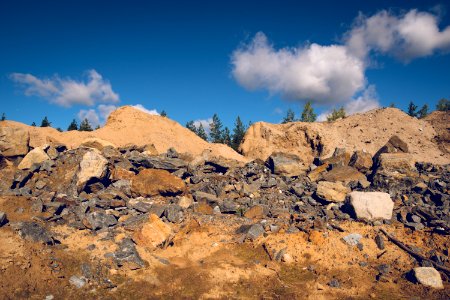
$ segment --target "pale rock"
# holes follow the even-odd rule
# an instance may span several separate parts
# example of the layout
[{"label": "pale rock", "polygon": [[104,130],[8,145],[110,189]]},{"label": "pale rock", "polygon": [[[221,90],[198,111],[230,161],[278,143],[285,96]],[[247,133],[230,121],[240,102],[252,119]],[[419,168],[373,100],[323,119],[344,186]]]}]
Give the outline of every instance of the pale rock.
[{"label": "pale rock", "polygon": [[77,185],[78,189],[82,189],[87,182],[92,179],[95,178],[101,179],[105,175],[107,167],[107,160],[100,153],[97,149],[92,149],[84,154],[82,159],[80,163],[80,169],[78,173]]},{"label": "pale rock", "polygon": [[438,289],[440,289],[444,288],[442,280],[440,274],[435,268],[431,267],[418,267],[413,269],[413,273],[417,281],[421,284],[430,287]]},{"label": "pale rock", "polygon": [[352,206],[357,218],[358,219],[373,220],[380,219],[384,219],[388,220],[392,218],[392,214],[394,206],[394,203],[388,193],[378,192],[362,192],[354,191],[349,194],[350,201],[350,205]]},{"label": "pale rock", "polygon": [[41,148],[43,147],[39,147],[30,151],[23,159],[18,166],[18,169],[24,170],[25,169],[30,169],[33,165],[34,164],[39,164],[45,161],[50,159],[46,152]]},{"label": "pale rock", "polygon": [[336,182],[320,181],[317,186],[317,190],[316,192],[317,196],[324,200],[332,202],[341,202],[345,201],[346,196],[350,191],[350,189],[342,184],[341,182]]}]

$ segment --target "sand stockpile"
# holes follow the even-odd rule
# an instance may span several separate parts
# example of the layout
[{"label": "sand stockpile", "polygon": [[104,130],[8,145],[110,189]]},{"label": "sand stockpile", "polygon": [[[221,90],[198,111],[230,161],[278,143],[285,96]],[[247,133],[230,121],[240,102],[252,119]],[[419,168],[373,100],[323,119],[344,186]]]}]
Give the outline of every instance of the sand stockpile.
[{"label": "sand stockpile", "polygon": [[314,156],[329,157],[336,147],[345,148],[351,151],[358,150],[364,150],[372,155],[386,143],[392,135],[397,135],[408,144],[409,150],[415,160],[423,162],[432,162],[438,164],[445,164],[450,163],[450,154],[444,152],[436,139],[438,134],[435,128],[448,127],[448,123],[441,126],[435,125],[448,119],[448,112],[441,122],[437,117],[433,126],[428,121],[410,117],[399,109],[391,108],[371,110],[366,113],[353,115],[333,122],[318,122],[312,123],[296,122],[285,124],[273,124],[262,122],[255,123],[248,130],[240,147],[243,154],[249,158],[267,159],[273,152],[277,151],[295,154],[308,161],[312,161]]},{"label": "sand stockpile", "polygon": [[150,144],[154,145],[158,153],[165,153],[171,146],[181,153],[188,153],[195,156],[200,154],[206,150],[210,150],[212,155],[240,161],[246,161],[245,158],[226,145],[220,144],[211,144],[198,137],[197,135],[178,123],[168,118],[155,115],[151,115],[129,106],[124,106],[111,113],[105,125],[100,129],[90,132],[71,131],[67,132],[59,132],[53,128],[32,127],[18,122],[10,121],[2,122],[2,126],[17,128],[21,128],[29,133],[29,146],[35,148],[51,141],[61,142],[71,148],[76,148],[84,141],[89,138],[99,138],[112,143],[118,147],[126,146],[131,144],[139,146]]}]

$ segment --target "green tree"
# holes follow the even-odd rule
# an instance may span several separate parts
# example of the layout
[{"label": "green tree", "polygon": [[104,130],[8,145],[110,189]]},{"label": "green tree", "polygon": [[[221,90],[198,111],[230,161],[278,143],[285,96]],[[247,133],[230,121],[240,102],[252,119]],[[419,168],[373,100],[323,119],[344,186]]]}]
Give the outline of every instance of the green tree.
[{"label": "green tree", "polygon": [[418,114],[416,114],[419,119],[426,117],[429,113],[428,112],[428,105],[426,104],[424,104],[421,109],[416,113]]},{"label": "green tree", "polygon": [[32,122],[31,126],[36,127],[36,123],[34,122]]},{"label": "green tree", "polygon": [[192,121],[188,121],[186,124],[186,128],[197,134],[197,129],[194,124],[194,121],[190,120]]},{"label": "green tree", "polygon": [[396,108],[396,106],[394,102],[390,102],[392,103],[388,106],[391,108]]},{"label": "green tree", "polygon": [[450,109],[450,100],[448,100],[444,98],[441,98],[436,106],[436,109],[439,111],[449,111]]},{"label": "green tree", "polygon": [[331,122],[341,118],[345,118],[346,117],[346,113],[344,107],[342,107],[337,110],[334,108],[331,114],[327,116],[327,121]]},{"label": "green tree", "polygon": [[92,127],[87,118],[86,118],[80,123],[79,130],[80,131],[93,131]]},{"label": "green tree", "polygon": [[2,113],[1,121],[5,121],[6,120],[6,116],[5,113]]},{"label": "green tree", "polygon": [[212,122],[210,126],[210,136],[211,142],[216,143],[222,143],[223,141],[223,136],[222,123],[220,119],[217,114],[214,114],[212,120]]},{"label": "green tree", "polygon": [[67,131],[78,130],[78,125],[76,120],[74,118],[68,127]]},{"label": "green tree", "polygon": [[294,122],[295,120],[295,114],[293,110],[289,108],[286,115],[282,121],[282,125],[283,124],[291,122]]},{"label": "green tree", "polygon": [[48,116],[45,116],[41,123],[41,126],[39,127],[50,127],[51,125],[51,121],[50,123],[47,117]]},{"label": "green tree", "polygon": [[317,116],[314,112],[311,103],[312,105],[311,101],[310,101],[305,104],[302,112],[300,121],[305,122],[315,122],[317,118]]},{"label": "green tree", "polygon": [[62,132],[64,131],[59,127],[55,129],[57,129],[57,131]]},{"label": "green tree", "polygon": [[246,130],[245,126],[242,122],[239,116],[236,119],[233,131],[232,138],[231,147],[235,150],[237,151],[244,137]]},{"label": "green tree", "polygon": [[417,113],[416,110],[418,107],[411,101],[408,106],[408,115],[412,117],[416,117]]},{"label": "green tree", "polygon": [[223,129],[222,143],[227,145],[230,146],[231,146],[232,141],[231,137],[231,133],[228,127],[225,127],[224,131]]},{"label": "green tree", "polygon": [[95,128],[95,130],[100,129],[100,125],[97,125]]},{"label": "green tree", "polygon": [[160,116],[165,117],[167,117],[167,114],[165,110],[162,110],[160,114]]},{"label": "green tree", "polygon": [[208,137],[205,130],[204,129],[203,124],[202,126],[201,122],[197,130],[197,134],[198,136],[206,141],[207,141]]}]

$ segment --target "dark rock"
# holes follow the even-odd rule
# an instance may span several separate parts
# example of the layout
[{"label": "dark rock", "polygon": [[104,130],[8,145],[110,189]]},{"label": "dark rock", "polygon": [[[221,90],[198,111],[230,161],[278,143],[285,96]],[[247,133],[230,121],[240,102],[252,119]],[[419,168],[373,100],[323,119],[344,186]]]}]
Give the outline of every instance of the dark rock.
[{"label": "dark rock", "polygon": [[20,237],[27,240],[34,242],[40,242],[44,244],[53,245],[55,241],[50,232],[46,229],[37,223],[33,222],[19,222],[14,224],[13,223],[13,228],[18,231]]},{"label": "dark rock", "polygon": [[0,210],[0,227],[2,227],[7,221],[7,216],[5,212],[1,212]]},{"label": "dark rock", "polygon": [[255,224],[251,225],[243,225],[237,229],[236,233],[241,234],[245,234],[245,238],[247,238],[253,241],[265,233],[264,227],[260,224]]},{"label": "dark rock", "polygon": [[146,262],[142,259],[136,249],[134,242],[129,238],[124,238],[119,245],[119,249],[113,254],[113,259],[116,264],[120,267],[125,265],[131,269],[138,269],[142,268],[146,266]]},{"label": "dark rock", "polygon": [[92,230],[98,230],[104,228],[105,228],[116,225],[117,221],[115,217],[113,216],[100,211],[96,212],[94,212],[87,214],[85,218],[83,220],[83,224],[88,228]]},{"label": "dark rock", "polygon": [[327,285],[333,288],[340,288],[341,286],[340,282],[336,279],[332,279]]},{"label": "dark rock", "polygon": [[273,174],[288,176],[290,177],[295,176],[304,175],[308,169],[308,165],[302,160],[297,156],[293,154],[284,153],[280,152],[275,152],[268,158],[266,163],[269,168]]},{"label": "dark rock", "polygon": [[376,246],[377,244],[378,249],[383,250],[385,249],[384,239],[382,235],[378,234],[375,238]]},{"label": "dark rock", "polygon": [[164,212],[164,216],[166,217],[169,222],[177,223],[181,220],[182,214],[182,208],[177,205],[168,205]]}]

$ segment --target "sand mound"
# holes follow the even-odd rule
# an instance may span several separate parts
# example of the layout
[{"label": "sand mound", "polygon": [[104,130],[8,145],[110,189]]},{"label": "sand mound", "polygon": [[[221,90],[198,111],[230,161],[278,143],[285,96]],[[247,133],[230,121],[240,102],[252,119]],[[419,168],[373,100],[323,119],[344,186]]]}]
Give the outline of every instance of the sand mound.
[{"label": "sand mound", "polygon": [[262,122],[255,123],[248,130],[240,147],[243,154],[250,158],[257,158],[265,160],[271,153],[278,151],[296,154],[308,161],[312,161],[314,156],[329,157],[337,146],[353,151],[358,150],[364,150],[372,155],[388,141],[391,136],[396,135],[406,142],[415,160],[425,162],[431,162],[439,164],[445,164],[450,163],[450,155],[441,149],[440,143],[436,138],[440,136],[438,133],[445,130],[448,134],[448,112],[445,119],[437,115],[426,120],[420,120],[410,117],[399,109],[391,108],[373,110],[363,114],[358,114],[333,122],[318,122],[312,123],[296,122],[285,124],[273,124]]},{"label": "sand mound", "polygon": [[439,147],[446,155],[450,155],[450,112],[439,111],[435,111],[423,119],[430,123],[437,134],[435,140]]},{"label": "sand mound", "polygon": [[32,127],[24,124],[12,121],[7,121],[3,122],[2,126],[19,127],[29,132],[30,138],[29,146],[35,148],[51,141],[61,142],[71,148],[76,148],[85,140],[89,138],[98,138],[110,142],[119,147],[131,144],[140,146],[150,144],[154,145],[158,153],[164,153],[171,147],[182,153],[188,153],[195,156],[199,155],[206,150],[210,150],[212,155],[219,156],[229,159],[234,159],[240,161],[246,161],[246,159],[226,145],[220,144],[211,144],[200,138],[195,134],[178,123],[168,118],[155,115],[151,115],[129,106],[124,106],[111,113],[104,127],[91,132],[81,132],[77,131],[59,132],[55,129],[49,128]]}]

